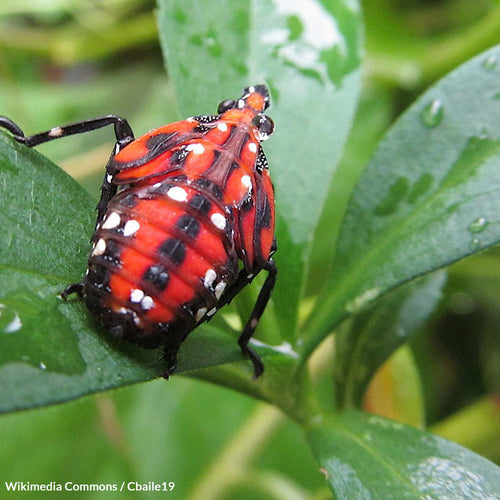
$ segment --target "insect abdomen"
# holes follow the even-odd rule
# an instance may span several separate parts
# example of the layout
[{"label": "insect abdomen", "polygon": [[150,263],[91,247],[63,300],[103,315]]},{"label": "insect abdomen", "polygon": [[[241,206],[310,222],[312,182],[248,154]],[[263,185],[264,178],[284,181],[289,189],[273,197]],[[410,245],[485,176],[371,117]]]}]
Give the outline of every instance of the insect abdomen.
[{"label": "insect abdomen", "polygon": [[206,183],[195,183],[180,177],[167,179],[150,186],[128,188],[110,200],[105,218],[94,234],[94,247],[89,260],[89,271],[83,283],[88,305],[115,335],[148,347],[178,343],[207,315],[213,314],[219,300],[225,289],[235,281],[238,270],[237,257],[234,247],[231,216],[213,195]]}]

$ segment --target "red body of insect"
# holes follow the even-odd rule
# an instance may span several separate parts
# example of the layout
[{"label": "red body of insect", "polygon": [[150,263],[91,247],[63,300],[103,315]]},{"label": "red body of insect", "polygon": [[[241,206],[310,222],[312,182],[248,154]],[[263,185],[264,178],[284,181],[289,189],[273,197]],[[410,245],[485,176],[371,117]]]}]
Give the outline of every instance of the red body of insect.
[{"label": "red body of insect", "polygon": [[241,100],[223,102],[220,115],[201,116],[170,124],[152,131],[132,142],[114,156],[107,170],[114,173],[111,184],[128,186],[110,199],[103,222],[96,228],[88,272],[83,282],[87,305],[115,335],[147,347],[165,346],[174,351],[193,328],[216,312],[227,300],[225,295],[237,281],[239,272],[238,258],[242,260],[245,276],[253,276],[266,265],[273,250],[274,238],[274,202],[273,189],[260,143],[272,130],[272,122],[261,114],[267,106],[268,96],[265,86],[247,88]]},{"label": "red body of insect", "polygon": [[65,136],[87,132],[109,125],[114,125],[117,143],[106,169],[88,269],[83,282],[69,285],[62,295],[65,299],[73,291],[84,296],[88,307],[114,335],[150,348],[165,346],[166,376],[175,368],[177,350],[188,333],[226,304],[263,269],[269,271],[252,313],[238,341],[242,350],[253,362],[256,378],[263,372],[263,364],[248,342],[269,299],[277,271],[271,256],[276,248],[274,236],[274,196],[265,155],[260,145],[273,131],[273,121],[263,113],[269,104],[269,93],[264,85],[246,88],[240,100],[226,100],[219,105],[218,114],[194,117],[161,127],[135,140],[127,121],[114,115],[76,123],[27,137],[16,123],[5,117],[0,117],[0,126],[9,130],[17,141],[30,147]]}]

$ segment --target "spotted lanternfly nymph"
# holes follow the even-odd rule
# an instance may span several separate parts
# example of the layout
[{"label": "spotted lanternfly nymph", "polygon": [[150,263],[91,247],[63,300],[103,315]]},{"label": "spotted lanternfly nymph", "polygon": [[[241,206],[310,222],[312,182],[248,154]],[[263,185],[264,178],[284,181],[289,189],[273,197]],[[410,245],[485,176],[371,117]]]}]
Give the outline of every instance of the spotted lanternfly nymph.
[{"label": "spotted lanternfly nymph", "polygon": [[59,138],[113,125],[117,141],[106,168],[87,270],[82,282],[69,285],[61,294],[63,298],[75,292],[84,298],[89,309],[113,335],[148,348],[164,347],[166,364],[165,378],[175,369],[177,352],[181,343],[196,326],[209,319],[223,306],[229,303],[264,268],[268,273],[251,314],[238,340],[241,350],[253,363],[255,379],[263,373],[263,363],[248,343],[267,304],[276,279],[277,270],[271,255],[276,251],[274,196],[266,158],[260,144],[273,132],[273,122],[264,112],[269,105],[269,92],[263,84],[245,88],[241,99],[221,101],[216,115],[198,116],[160,127],[136,139],[127,121],[115,115],[84,121],[27,137],[11,119],[0,117],[0,126],[10,131],[16,141],[31,147]]}]

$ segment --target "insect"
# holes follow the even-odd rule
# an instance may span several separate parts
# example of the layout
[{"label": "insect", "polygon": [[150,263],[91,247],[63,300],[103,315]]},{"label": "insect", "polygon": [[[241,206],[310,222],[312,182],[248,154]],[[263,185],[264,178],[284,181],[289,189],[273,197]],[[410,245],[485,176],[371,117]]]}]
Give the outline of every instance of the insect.
[{"label": "insect", "polygon": [[69,135],[87,132],[110,125],[114,126],[116,144],[106,167],[86,275],[81,282],[69,285],[61,294],[64,299],[74,293],[84,298],[88,308],[113,335],[147,348],[163,347],[166,366],[164,374],[166,378],[175,370],[178,348],[189,333],[228,303],[264,269],[268,273],[249,318],[238,339],[241,350],[253,363],[254,379],[262,374],[264,367],[258,355],[248,344],[269,299],[276,280],[277,269],[272,257],[276,249],[274,195],[266,158],[260,143],[272,135],[274,124],[264,112],[269,105],[269,92],[264,84],[245,88],[240,100],[222,100],[215,115],[196,116],[157,128],[136,139],[127,121],[115,115],[75,123],[26,137],[18,125],[6,117],[0,117],[0,126],[11,132],[16,141],[30,147]]}]

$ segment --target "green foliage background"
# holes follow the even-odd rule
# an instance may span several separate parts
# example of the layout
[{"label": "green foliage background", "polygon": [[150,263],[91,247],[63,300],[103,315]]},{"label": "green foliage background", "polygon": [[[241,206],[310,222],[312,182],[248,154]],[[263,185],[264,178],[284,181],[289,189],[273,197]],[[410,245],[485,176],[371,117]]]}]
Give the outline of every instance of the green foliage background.
[{"label": "green foliage background", "polygon": [[[276,499],[377,498],[444,498],[443,492],[453,491],[451,498],[481,498],[500,493],[499,469],[479,456],[421,430],[426,428],[495,462],[500,462],[500,418],[495,398],[500,390],[500,266],[498,246],[500,231],[500,4],[490,0],[361,2],[328,0],[291,3],[267,0],[231,2],[109,0],[104,2],[4,1],[0,7],[0,113],[14,119],[28,133],[111,112],[127,117],[137,134],[188,115],[213,112],[221,99],[237,96],[243,86],[264,81],[271,87],[276,133],[266,145],[278,201],[279,280],[272,304],[257,333],[267,374],[255,384],[247,361],[242,360],[234,341],[240,315],[246,318],[258,287],[245,291],[224,315],[190,335],[181,354],[179,376],[138,385],[128,385],[155,378],[161,370],[160,354],[115,344],[99,331],[78,300],[63,304],[55,296],[67,282],[79,280],[84,267],[98,187],[113,140],[110,130],[74,137],[37,148],[84,186],[87,192],[46,159],[0,135],[0,215],[3,229],[0,235],[0,408],[5,412],[53,404],[110,388],[122,388],[45,408],[2,415],[0,419],[0,480],[89,484],[174,481],[173,499]],[[106,496],[154,498],[158,493],[124,492]],[[314,37],[307,22],[317,10],[322,14]],[[390,417],[412,428],[359,411],[363,408]],[[433,86],[446,73],[497,44]],[[20,316],[24,327],[17,333],[9,332]],[[368,388],[373,375],[389,357]],[[327,42],[334,31],[340,38]]]}]

